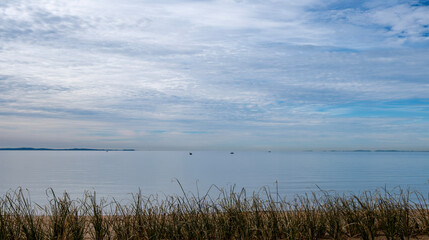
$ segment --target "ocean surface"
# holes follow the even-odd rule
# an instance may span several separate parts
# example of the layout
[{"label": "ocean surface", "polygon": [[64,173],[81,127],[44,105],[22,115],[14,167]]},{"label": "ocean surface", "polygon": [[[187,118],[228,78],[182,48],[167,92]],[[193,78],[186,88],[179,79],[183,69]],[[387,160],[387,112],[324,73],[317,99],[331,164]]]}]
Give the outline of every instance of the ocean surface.
[{"label": "ocean surface", "polygon": [[293,197],[294,195],[321,189],[328,191],[361,193],[361,191],[387,187],[389,189],[396,187],[408,188],[428,194],[429,190],[429,153],[419,152],[273,152],[237,152],[233,153],[220,151],[214,152],[207,151],[195,152],[189,156],[189,152],[171,151],[99,152],[91,151],[0,151],[0,196],[21,187],[29,191],[32,201],[42,203],[47,201],[46,192],[47,188],[53,188],[57,194],[66,190],[74,198],[81,197],[85,190],[96,191],[98,196],[119,199],[130,199],[132,193],[137,193],[140,189],[144,195],[155,194],[181,194],[180,182],[186,192],[205,194],[212,184],[224,188],[229,188],[235,185],[238,190],[244,187],[248,193],[267,187],[283,196]]}]

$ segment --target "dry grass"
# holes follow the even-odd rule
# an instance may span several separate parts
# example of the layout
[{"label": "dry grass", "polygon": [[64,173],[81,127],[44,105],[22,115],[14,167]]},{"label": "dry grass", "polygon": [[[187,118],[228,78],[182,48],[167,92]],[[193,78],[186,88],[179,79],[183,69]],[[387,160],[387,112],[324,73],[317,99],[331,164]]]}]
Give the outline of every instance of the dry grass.
[{"label": "dry grass", "polygon": [[95,192],[86,192],[82,199],[71,200],[67,193],[57,197],[52,189],[48,189],[49,204],[42,206],[32,203],[27,193],[20,189],[6,194],[0,198],[0,239],[74,239],[78,240],[87,239],[224,239],[396,239],[428,239],[429,227],[429,215],[427,199],[423,194],[400,189],[388,191],[384,189],[358,194],[336,194],[322,191],[308,195],[301,195],[289,200],[265,189],[248,195],[244,189],[237,190],[233,187],[227,190],[214,187],[206,195],[188,193],[172,196],[143,196],[140,192],[136,194],[126,203],[115,200],[98,199]]}]

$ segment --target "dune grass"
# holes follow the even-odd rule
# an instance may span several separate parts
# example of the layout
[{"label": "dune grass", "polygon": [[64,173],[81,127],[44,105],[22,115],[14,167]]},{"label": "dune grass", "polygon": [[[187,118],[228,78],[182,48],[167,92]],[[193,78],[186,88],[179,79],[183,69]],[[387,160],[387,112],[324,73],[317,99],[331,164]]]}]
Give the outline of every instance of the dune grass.
[{"label": "dune grass", "polygon": [[104,239],[338,239],[357,238],[371,240],[381,236],[385,239],[405,239],[429,234],[429,215],[427,198],[421,193],[401,189],[368,191],[357,194],[339,194],[321,191],[297,196],[291,199],[284,198],[266,188],[262,188],[259,192],[247,193],[245,189],[238,190],[234,187],[223,189],[213,186],[209,193],[202,195],[183,192],[183,195],[163,196],[154,195],[144,196],[139,191],[125,202],[114,199],[110,200],[96,197],[96,192],[86,192],[83,198],[72,200],[66,192],[58,197],[52,189],[47,190],[49,201],[47,205],[41,206],[31,202],[28,193],[21,189],[7,193],[0,198],[0,240],[7,239],[72,239],[76,240],[89,239],[99,240]]}]

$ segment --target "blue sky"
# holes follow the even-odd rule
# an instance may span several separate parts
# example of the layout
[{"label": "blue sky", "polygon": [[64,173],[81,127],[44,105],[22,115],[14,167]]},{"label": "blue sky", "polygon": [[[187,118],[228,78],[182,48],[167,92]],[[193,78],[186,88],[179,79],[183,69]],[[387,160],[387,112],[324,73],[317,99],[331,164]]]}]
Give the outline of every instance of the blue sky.
[{"label": "blue sky", "polygon": [[0,147],[87,147],[132,148],[144,150],[176,150],[180,149],[223,150],[389,149],[412,150],[429,150],[429,1],[390,1],[318,0],[284,1],[257,0],[169,1],[101,0],[52,1],[6,0],[0,2]]}]

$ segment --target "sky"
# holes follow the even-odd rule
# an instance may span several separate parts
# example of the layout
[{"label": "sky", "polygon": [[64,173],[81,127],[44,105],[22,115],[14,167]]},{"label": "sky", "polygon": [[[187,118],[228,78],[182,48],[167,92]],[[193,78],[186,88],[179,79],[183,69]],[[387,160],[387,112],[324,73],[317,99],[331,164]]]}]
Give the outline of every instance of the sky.
[{"label": "sky", "polygon": [[429,150],[429,0],[417,0],[303,0],[299,1],[261,0],[122,0],[49,0],[1,0],[0,5],[0,147],[46,147],[134,148],[140,150],[318,150],[388,149],[409,150]]}]

